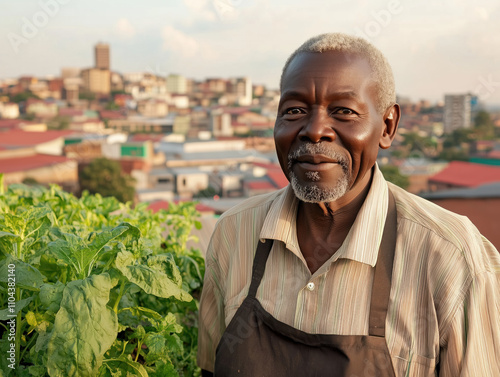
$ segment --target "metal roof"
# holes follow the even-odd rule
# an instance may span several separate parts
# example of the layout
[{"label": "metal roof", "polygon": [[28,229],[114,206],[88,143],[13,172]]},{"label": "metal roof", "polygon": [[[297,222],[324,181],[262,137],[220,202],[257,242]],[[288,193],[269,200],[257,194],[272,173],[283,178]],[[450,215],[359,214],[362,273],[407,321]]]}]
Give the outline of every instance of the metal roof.
[{"label": "metal roof", "polygon": [[446,190],[428,193],[423,193],[419,195],[422,197],[430,200],[437,199],[456,199],[460,198],[464,199],[495,198],[500,198],[500,181],[496,182],[482,185],[478,187],[474,188]]}]

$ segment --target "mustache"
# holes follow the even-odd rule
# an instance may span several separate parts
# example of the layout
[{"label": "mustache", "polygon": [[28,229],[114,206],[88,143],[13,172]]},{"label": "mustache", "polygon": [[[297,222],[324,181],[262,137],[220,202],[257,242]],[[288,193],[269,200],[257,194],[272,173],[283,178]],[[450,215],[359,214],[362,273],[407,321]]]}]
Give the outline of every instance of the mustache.
[{"label": "mustache", "polygon": [[295,150],[289,153],[288,158],[288,168],[291,169],[292,165],[296,162],[298,158],[304,155],[311,155],[320,154],[337,161],[341,166],[344,171],[348,171],[348,159],[342,154],[328,147],[323,143],[316,144],[309,143],[305,144],[302,144]]}]

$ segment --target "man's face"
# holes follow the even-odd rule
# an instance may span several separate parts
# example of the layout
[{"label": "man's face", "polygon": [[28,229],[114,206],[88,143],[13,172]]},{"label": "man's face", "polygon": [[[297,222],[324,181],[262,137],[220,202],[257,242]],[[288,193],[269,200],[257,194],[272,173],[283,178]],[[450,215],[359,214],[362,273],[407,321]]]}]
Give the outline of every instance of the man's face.
[{"label": "man's face", "polygon": [[379,146],[385,127],[383,116],[377,112],[376,88],[371,76],[371,68],[365,58],[338,52],[325,53],[301,53],[294,58],[285,72],[282,82],[282,92],[274,132],[275,141],[278,157],[284,173],[291,182],[297,197],[306,202],[332,202],[342,197],[356,196],[370,180],[370,171],[376,160]]}]

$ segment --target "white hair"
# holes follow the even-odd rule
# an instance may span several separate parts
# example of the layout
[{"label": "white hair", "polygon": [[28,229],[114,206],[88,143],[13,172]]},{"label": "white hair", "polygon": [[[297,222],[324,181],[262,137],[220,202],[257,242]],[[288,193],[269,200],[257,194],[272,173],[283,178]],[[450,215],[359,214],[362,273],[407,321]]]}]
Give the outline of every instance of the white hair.
[{"label": "white hair", "polygon": [[313,52],[320,53],[334,51],[349,53],[366,58],[372,69],[372,76],[377,88],[377,109],[381,114],[396,102],[395,84],[391,67],[382,53],[375,47],[364,39],[357,37],[341,33],[328,33],[316,36],[309,39],[290,55],[283,68],[280,81],[280,88],[282,89],[284,75],[290,63],[299,53],[306,52]]}]

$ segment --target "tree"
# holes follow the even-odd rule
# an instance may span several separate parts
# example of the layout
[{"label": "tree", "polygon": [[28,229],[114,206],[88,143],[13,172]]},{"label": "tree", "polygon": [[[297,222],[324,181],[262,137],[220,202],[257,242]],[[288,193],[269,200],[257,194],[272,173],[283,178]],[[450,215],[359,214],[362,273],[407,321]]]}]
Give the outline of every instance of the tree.
[{"label": "tree", "polygon": [[404,189],[406,189],[409,185],[409,180],[408,176],[401,174],[398,167],[397,166],[389,165],[384,165],[386,166],[381,166],[380,169],[384,176],[386,180]]},{"label": "tree", "polygon": [[88,92],[80,92],[79,95],[79,99],[82,100],[87,100],[91,101],[95,100],[96,97],[94,93]]},{"label": "tree", "polygon": [[211,186],[208,186],[208,187],[204,189],[193,195],[193,198],[212,198],[216,195],[219,195],[219,191],[218,193],[217,190]]},{"label": "tree", "polygon": [[420,136],[418,133],[412,132],[403,135],[404,141],[403,139],[402,145],[406,147],[409,153],[414,151],[418,151],[423,153],[429,157],[433,157],[437,155],[437,144],[432,138],[428,137]]},{"label": "tree", "polygon": [[488,112],[484,110],[479,110],[474,119],[474,129],[477,134],[478,138],[486,140],[490,140],[495,138],[495,127],[493,122]]},{"label": "tree", "polygon": [[28,91],[24,92],[18,93],[14,95],[10,95],[10,101],[16,103],[24,102],[28,99],[30,98],[39,99],[39,97],[30,91]]},{"label": "tree", "polygon": [[61,130],[68,129],[69,129],[70,125],[70,118],[66,116],[57,116],[53,118],[47,123],[49,129]]},{"label": "tree", "polygon": [[112,196],[122,202],[133,201],[135,193],[135,179],[129,175],[121,173],[121,163],[105,158],[96,158],[87,166],[81,170],[79,177],[80,187],[82,191],[87,189],[91,194],[100,193],[103,197]]}]

